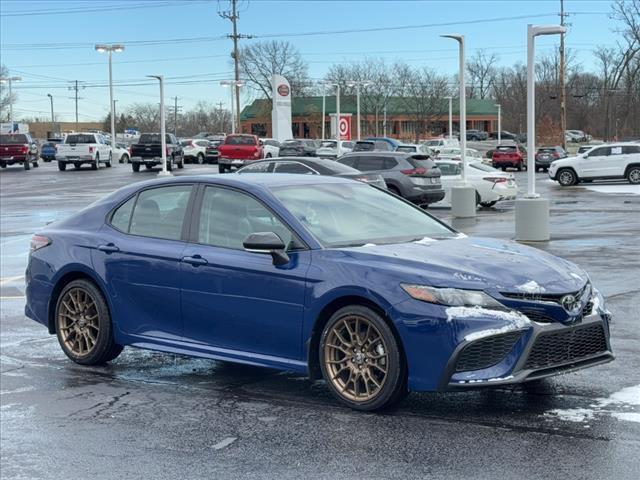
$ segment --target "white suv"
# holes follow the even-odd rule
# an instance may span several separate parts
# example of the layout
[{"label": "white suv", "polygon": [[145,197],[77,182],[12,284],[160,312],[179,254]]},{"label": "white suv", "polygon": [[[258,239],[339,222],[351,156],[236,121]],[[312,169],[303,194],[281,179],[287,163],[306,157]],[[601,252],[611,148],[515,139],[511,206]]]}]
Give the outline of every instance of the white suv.
[{"label": "white suv", "polygon": [[558,160],[551,163],[548,172],[550,178],[557,181],[563,186],[570,186],[586,180],[607,179],[626,179],[632,184],[640,184],[640,145],[632,143],[617,143],[593,147],[588,151],[577,156]]}]

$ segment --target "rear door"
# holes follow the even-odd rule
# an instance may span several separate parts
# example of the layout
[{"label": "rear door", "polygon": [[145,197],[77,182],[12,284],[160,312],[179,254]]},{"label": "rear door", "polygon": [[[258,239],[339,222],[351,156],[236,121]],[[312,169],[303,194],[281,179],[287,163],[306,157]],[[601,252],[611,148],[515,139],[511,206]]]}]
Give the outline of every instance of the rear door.
[{"label": "rear door", "polygon": [[175,184],[145,189],[116,209],[100,233],[100,238],[91,254],[94,266],[106,283],[113,308],[112,315],[120,332],[131,336],[136,341],[143,343],[146,337],[170,340],[179,340],[183,332],[180,305],[180,277],[181,261],[185,247],[183,230],[192,199],[193,184]]},{"label": "rear door", "polygon": [[[290,359],[301,360],[303,355],[302,334],[306,273],[310,263],[310,253],[279,218],[261,202],[247,193],[226,187],[205,186],[199,196],[191,236],[195,243],[189,243],[183,255],[182,272],[182,308],[185,325],[185,339],[206,349],[210,347],[239,351]],[[271,256],[244,251],[242,243],[248,234],[268,231],[276,233],[289,247],[290,262],[280,266],[274,266]]]}]

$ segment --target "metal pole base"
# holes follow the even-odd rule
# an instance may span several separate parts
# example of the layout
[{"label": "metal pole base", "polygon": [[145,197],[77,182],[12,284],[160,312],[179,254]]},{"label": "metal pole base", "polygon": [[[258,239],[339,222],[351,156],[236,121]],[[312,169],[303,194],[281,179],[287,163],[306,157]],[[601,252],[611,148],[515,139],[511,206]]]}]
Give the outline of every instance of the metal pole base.
[{"label": "metal pole base", "polygon": [[476,201],[476,192],[474,188],[468,187],[453,187],[451,191],[451,211],[453,217],[462,218],[466,218],[475,217],[477,208]]},{"label": "metal pole base", "polygon": [[549,212],[550,208],[548,199],[538,198],[522,198],[515,201],[516,240],[523,241],[547,241],[550,239],[549,226]]},{"label": "metal pole base", "polygon": [[159,177],[169,177],[174,175],[170,172],[161,170],[158,174]]}]

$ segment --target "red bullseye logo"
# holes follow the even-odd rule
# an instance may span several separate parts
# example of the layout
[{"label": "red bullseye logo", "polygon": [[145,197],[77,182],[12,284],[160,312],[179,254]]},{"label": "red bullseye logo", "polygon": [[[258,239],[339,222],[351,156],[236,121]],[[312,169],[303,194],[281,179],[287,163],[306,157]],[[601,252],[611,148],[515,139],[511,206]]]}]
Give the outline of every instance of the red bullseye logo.
[{"label": "red bullseye logo", "polygon": [[343,136],[347,135],[349,131],[349,125],[347,119],[343,118],[341,118],[339,124],[340,131],[340,135]]},{"label": "red bullseye logo", "polygon": [[289,95],[290,91],[289,86],[286,85],[286,84],[282,84],[278,86],[277,90],[280,96],[281,96],[285,97]]}]

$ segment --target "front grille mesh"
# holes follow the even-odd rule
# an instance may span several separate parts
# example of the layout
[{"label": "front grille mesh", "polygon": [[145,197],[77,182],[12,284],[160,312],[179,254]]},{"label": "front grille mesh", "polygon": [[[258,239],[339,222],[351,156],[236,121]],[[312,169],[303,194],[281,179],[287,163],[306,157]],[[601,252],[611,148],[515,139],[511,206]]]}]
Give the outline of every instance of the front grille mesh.
[{"label": "front grille mesh", "polygon": [[530,353],[524,368],[537,368],[546,367],[577,360],[606,351],[607,347],[606,338],[602,325],[598,324],[592,326],[554,333],[544,334],[538,337]]},{"label": "front grille mesh", "polygon": [[500,362],[513,347],[522,334],[520,331],[516,331],[484,338],[476,341],[464,347],[459,356],[456,366],[456,372],[478,370],[490,367]]},{"label": "front grille mesh", "polygon": [[529,310],[520,310],[522,314],[526,315],[530,320],[539,323],[553,323],[556,321],[552,317],[548,316],[543,313],[537,311]]}]

